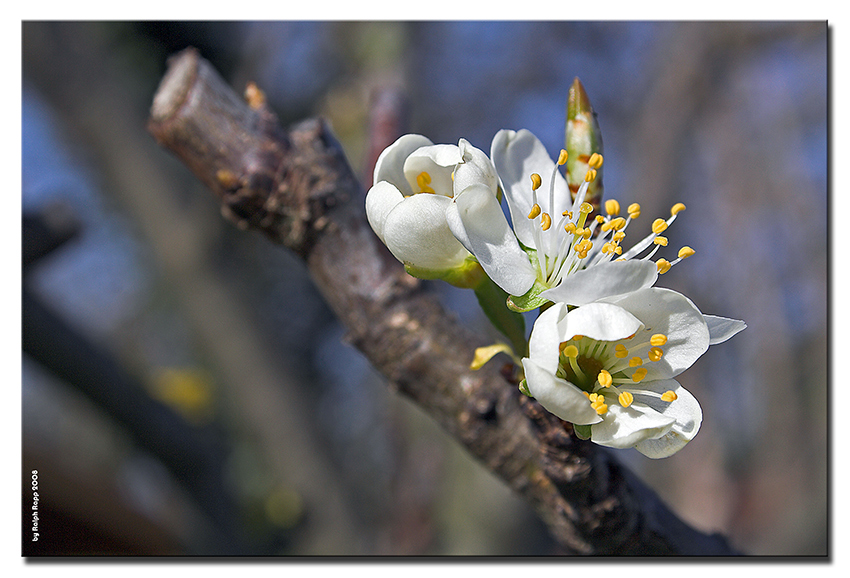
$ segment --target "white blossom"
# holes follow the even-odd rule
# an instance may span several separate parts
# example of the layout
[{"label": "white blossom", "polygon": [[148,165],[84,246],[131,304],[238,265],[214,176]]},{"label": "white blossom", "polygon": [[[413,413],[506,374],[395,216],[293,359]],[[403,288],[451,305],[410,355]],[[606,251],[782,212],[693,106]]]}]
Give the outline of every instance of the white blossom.
[{"label": "white blossom", "polygon": [[486,154],[461,138],[458,145],[440,144],[436,145],[422,135],[408,134],[401,137],[381,153],[375,166],[373,184],[366,196],[367,219],[373,230],[395,257],[413,271],[437,273],[464,266],[472,256],[450,231],[445,216],[457,187],[475,184],[486,188],[495,199],[497,188],[495,170]]},{"label": "white blossom", "polygon": [[556,303],[538,316],[531,334],[528,357],[522,360],[525,376],[524,389],[551,413],[578,426],[590,426],[590,439],[597,444],[618,448],[633,447],[650,458],[667,457],[678,451],[697,434],[702,420],[701,408],[696,399],[673,378],[691,366],[712,344],[721,343],[746,327],[743,322],[714,316],[704,316],[690,300],[675,291],[658,288],[647,288],[584,305],[569,311],[564,303]]},{"label": "white blossom", "polygon": [[[504,189],[513,226],[512,231],[496,197],[488,192],[487,187],[471,186],[458,191],[448,209],[447,218],[450,229],[461,243],[475,256],[489,276],[510,295],[525,298],[511,301],[520,310],[531,310],[548,301],[580,305],[650,287],[673,264],[694,253],[689,247],[682,247],[676,261],[650,260],[660,246],[666,245],[667,239],[660,235],[684,207],[681,203],[675,204],[667,220],[657,219],[652,226],[652,232],[624,254],[621,244],[627,225],[640,214],[639,204],[630,205],[627,217],[619,217],[619,204],[615,201],[605,202],[606,216],[588,217],[594,208],[584,200],[587,190],[603,160],[600,155],[593,155],[587,163],[592,167],[573,199],[565,178],[557,168],[566,163],[566,151],[562,150],[557,163],[550,158],[542,143],[529,131],[502,130],[494,136],[491,148],[491,158]],[[638,257],[650,247],[655,247],[648,254]]]}]

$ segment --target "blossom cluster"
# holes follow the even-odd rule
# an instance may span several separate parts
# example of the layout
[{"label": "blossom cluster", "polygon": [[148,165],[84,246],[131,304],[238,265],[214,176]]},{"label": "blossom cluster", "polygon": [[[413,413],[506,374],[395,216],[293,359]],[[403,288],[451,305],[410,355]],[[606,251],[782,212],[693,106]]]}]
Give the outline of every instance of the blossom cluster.
[{"label": "blossom cluster", "polygon": [[[700,404],[675,379],[711,346],[725,341],[746,327],[742,321],[703,314],[690,299],[675,291],[654,286],[659,276],[695,251],[683,246],[673,260],[651,258],[669,244],[663,234],[686,206],[677,202],[666,219],[655,219],[648,234],[626,249],[623,245],[628,227],[641,213],[638,203],[628,206],[623,217],[618,201],[609,198],[597,211],[588,195],[604,159],[596,152],[583,159],[586,172],[576,189],[560,171],[570,156],[565,149],[553,160],[539,139],[527,130],[501,130],[493,138],[489,155],[461,138],[457,145],[435,144],[416,133],[402,136],[379,155],[366,201],[367,218],[373,230],[411,275],[426,279],[441,279],[484,295],[483,287],[494,283],[505,297],[494,306],[478,297],[491,319],[505,334],[504,315],[540,310],[527,340],[523,332],[512,347],[521,367],[520,389],[560,418],[573,424],[577,435],[606,447],[634,448],[652,459],[671,456],[697,435],[702,419]],[[506,347],[487,348],[490,356]],[[501,206],[505,198],[510,222]]]}]

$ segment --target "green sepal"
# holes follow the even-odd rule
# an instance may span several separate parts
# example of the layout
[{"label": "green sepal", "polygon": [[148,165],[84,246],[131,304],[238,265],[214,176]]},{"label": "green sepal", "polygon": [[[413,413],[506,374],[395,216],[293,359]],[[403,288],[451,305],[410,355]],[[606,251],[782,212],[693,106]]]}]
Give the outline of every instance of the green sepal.
[{"label": "green sepal", "polygon": [[533,398],[529,389],[527,383],[526,379],[522,379],[519,384],[518,388],[520,392],[528,397]]},{"label": "green sepal", "polygon": [[474,290],[480,306],[494,327],[507,337],[516,355],[521,358],[527,355],[528,344],[525,334],[525,321],[523,316],[518,312],[510,310],[507,305],[509,295],[485,275],[479,284]]},{"label": "green sepal", "polygon": [[[550,300],[540,297],[540,293],[550,288],[536,280],[533,286],[523,296],[508,296],[507,303],[508,308],[515,312],[522,313],[537,309]],[[527,247],[520,242],[520,247],[527,253],[530,263],[535,270],[540,270],[536,249]]]},{"label": "green sepal", "polygon": [[573,424],[573,429],[576,435],[580,439],[585,440],[589,440],[591,437],[591,425],[583,425]]},{"label": "green sepal", "polygon": [[539,295],[548,288],[536,280],[535,283],[529,291],[522,296],[509,296],[507,299],[507,307],[513,311],[518,313],[522,313],[536,309],[546,304],[549,300]]},{"label": "green sepal", "polygon": [[474,288],[480,285],[487,277],[482,267],[474,257],[470,256],[459,266],[451,269],[439,270],[429,269],[417,267],[407,263],[404,264],[405,270],[408,274],[414,277],[425,280],[443,280],[454,286],[461,288]]}]

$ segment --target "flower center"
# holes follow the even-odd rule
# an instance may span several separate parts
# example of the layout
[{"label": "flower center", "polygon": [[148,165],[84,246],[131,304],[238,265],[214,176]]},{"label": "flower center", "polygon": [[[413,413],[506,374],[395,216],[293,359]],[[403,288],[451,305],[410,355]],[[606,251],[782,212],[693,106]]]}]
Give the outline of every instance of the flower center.
[{"label": "flower center", "polygon": [[432,179],[429,173],[424,170],[417,175],[416,180],[417,184],[419,187],[419,193],[426,193],[435,194],[435,190],[430,186]]},{"label": "flower center", "polygon": [[599,341],[578,335],[560,344],[558,376],[568,381],[583,391],[598,414],[602,415],[608,412],[608,403],[616,403],[623,407],[629,407],[637,399],[653,397],[669,403],[678,398],[672,390],[660,394],[635,386],[645,378],[648,372],[645,364],[659,361],[665,355],[662,346],[667,343],[667,336],[663,334],[650,335],[644,331],[615,342]]},{"label": "flower center", "polygon": [[[538,191],[542,184],[542,179],[538,173],[531,174],[533,207],[527,217],[533,223],[532,232],[538,259],[538,281],[549,287],[554,287],[560,282],[564,275],[576,269],[579,261],[587,257],[594,244],[590,239],[594,227],[586,227],[588,215],[593,211],[592,205],[584,201],[589,184],[596,178],[597,170],[602,164],[603,160],[601,155],[594,153],[587,162],[590,167],[571,207],[555,207],[555,182],[559,167],[566,163],[568,156],[566,150],[561,150],[551,178],[548,194],[548,211],[544,211],[538,201]],[[554,227],[553,214],[560,220]]]},{"label": "flower center", "polygon": [[[653,222],[650,234],[624,253],[621,244],[626,235],[625,230],[631,221],[639,216],[641,209],[638,203],[631,204],[627,209],[627,217],[619,217],[620,203],[612,198],[604,203],[606,216],[599,214],[588,222],[588,217],[593,211],[592,205],[584,201],[590,183],[594,181],[603,162],[603,157],[595,152],[588,160],[589,169],[582,184],[578,189],[571,207],[555,207],[555,179],[559,169],[567,160],[567,152],[563,149],[554,168],[548,192],[548,211],[543,210],[538,201],[538,191],[542,185],[542,179],[538,173],[531,174],[532,190],[532,208],[527,217],[533,224],[532,231],[538,262],[538,281],[548,287],[556,287],[567,274],[612,260],[625,260],[636,258],[652,245],[653,249],[642,260],[651,259],[660,247],[668,246],[668,238],[661,235],[686,206],[677,202],[671,209],[671,216],[667,219],[657,219]],[[659,274],[666,273],[673,265],[694,254],[693,248],[686,246],[680,249],[675,260],[671,261],[661,258],[655,262]],[[554,224],[553,215],[560,216],[558,223]]]}]

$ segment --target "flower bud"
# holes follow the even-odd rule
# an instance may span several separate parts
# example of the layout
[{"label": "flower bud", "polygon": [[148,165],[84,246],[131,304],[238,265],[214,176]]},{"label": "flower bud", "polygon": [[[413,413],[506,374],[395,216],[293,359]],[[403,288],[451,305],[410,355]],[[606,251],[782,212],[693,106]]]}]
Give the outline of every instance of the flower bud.
[{"label": "flower bud", "polygon": [[602,171],[601,165],[597,167],[599,159],[595,158],[593,164],[590,161],[595,152],[598,158],[603,152],[601,132],[587,93],[578,78],[575,78],[568,93],[565,133],[565,147],[568,154],[566,179],[574,197],[590,169],[595,169],[595,176],[589,186],[585,200],[593,205],[595,213],[598,213],[600,203],[603,196]]}]

